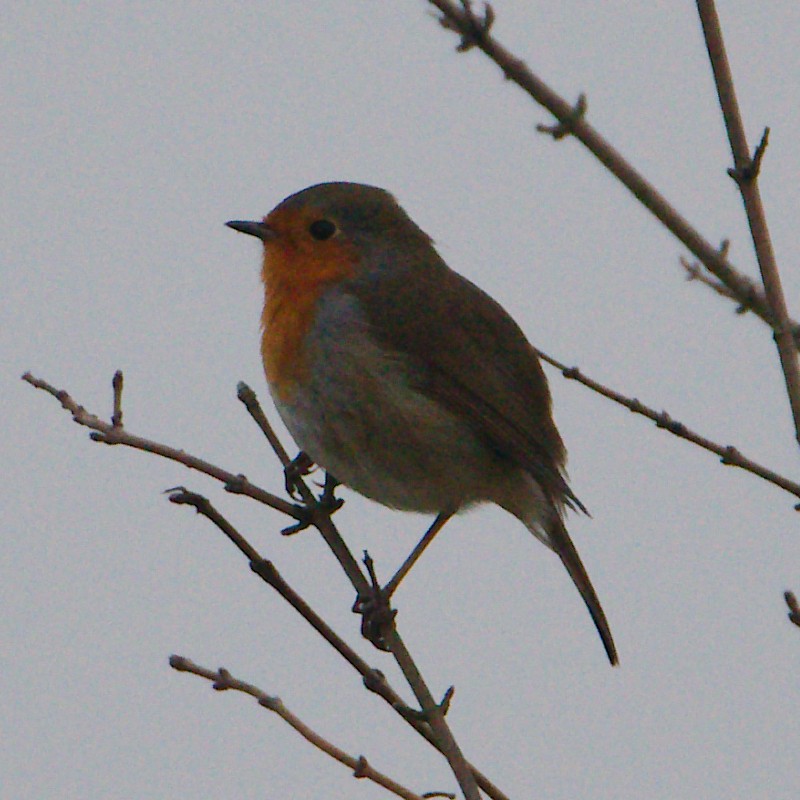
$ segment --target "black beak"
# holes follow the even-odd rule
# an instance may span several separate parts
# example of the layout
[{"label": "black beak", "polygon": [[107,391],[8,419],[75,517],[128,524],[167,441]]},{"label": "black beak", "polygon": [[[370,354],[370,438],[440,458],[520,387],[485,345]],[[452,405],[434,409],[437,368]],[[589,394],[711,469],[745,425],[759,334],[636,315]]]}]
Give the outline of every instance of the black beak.
[{"label": "black beak", "polygon": [[275,238],[275,231],[262,221],[246,221],[234,220],[224,223],[229,227],[239,232],[254,236],[264,242]]}]

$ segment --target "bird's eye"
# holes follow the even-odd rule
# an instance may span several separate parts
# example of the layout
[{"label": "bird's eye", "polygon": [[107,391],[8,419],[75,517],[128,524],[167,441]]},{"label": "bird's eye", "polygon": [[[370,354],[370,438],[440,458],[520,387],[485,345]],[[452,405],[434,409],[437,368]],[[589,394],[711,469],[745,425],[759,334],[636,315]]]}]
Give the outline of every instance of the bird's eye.
[{"label": "bird's eye", "polygon": [[337,227],[333,222],[327,219],[320,219],[310,223],[308,231],[315,240],[322,241],[329,239],[337,232]]}]

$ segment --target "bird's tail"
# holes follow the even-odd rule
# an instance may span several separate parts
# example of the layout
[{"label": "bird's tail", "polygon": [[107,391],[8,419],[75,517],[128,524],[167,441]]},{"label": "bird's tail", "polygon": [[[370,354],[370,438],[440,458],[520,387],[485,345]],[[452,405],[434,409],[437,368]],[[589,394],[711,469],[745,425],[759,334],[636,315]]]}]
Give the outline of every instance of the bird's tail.
[{"label": "bird's tail", "polygon": [[[612,666],[618,665],[618,655],[606,616],[586,570],[560,516],[554,512],[554,520],[547,528],[547,544],[557,553],[581,595],[598,631],[609,660]],[[538,538],[542,539],[541,530],[535,530],[531,525],[526,523]]]}]

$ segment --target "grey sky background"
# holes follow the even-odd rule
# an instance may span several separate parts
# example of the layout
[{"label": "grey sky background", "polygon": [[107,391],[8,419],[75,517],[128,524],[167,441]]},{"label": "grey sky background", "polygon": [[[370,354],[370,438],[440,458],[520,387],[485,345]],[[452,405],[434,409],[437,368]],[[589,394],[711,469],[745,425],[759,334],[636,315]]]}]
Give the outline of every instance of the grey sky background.
[{"label": "grey sky background", "polygon": [[[168,503],[161,491],[180,483],[207,494],[348,641],[401,688],[389,659],[360,641],[347,584],[313,531],[288,540],[276,534],[286,519],[170,462],[92,443],[53,400],[18,380],[25,369],[66,389],[91,410],[110,415],[110,376],[125,370],[124,420],[131,431],[173,444],[280,492],[280,468],[234,395],[237,380],[252,384],[274,422],[258,355],[258,247],[223,226],[229,218],[259,218],[289,193],[322,180],[356,180],[387,187],[436,242],[447,262],[498,298],[538,347],[792,477],[798,456],[770,331],[680,274],[681,247],[573,139],[555,143],[534,130],[549,119],[480,54],[455,55],[456,39],[429,18],[425,2],[112,3],[3,3],[2,390],[4,460],[2,592],[2,796],[30,800],[100,797],[375,798],[387,796],[317,752],[256,703],[168,669],[170,652],[229,670],[276,695],[323,735],[419,792],[457,789],[444,763],[287,607],[251,574],[243,558],[205,521]],[[782,591],[800,588],[800,532],[790,496],[754,477],[734,470],[549,370],[558,424],[569,448],[571,483],[594,515],[568,523],[610,619],[622,665],[610,670],[591,621],[561,565],[512,518],[489,507],[452,521],[397,594],[400,629],[436,694],[457,686],[449,719],[467,755],[513,798],[796,798],[800,789],[797,669],[800,635],[786,620]],[[751,275],[756,269],[738,194],[725,172],[731,161],[693,4],[496,1],[496,35],[568,100],[587,92],[590,119],[713,243],[730,237],[732,262]],[[790,307],[800,291],[797,267],[799,4],[727,1],[719,9],[750,141],[772,126],[761,186]],[[401,561],[429,520],[385,510],[346,491],[336,520],[355,553],[368,548],[386,578]]]}]

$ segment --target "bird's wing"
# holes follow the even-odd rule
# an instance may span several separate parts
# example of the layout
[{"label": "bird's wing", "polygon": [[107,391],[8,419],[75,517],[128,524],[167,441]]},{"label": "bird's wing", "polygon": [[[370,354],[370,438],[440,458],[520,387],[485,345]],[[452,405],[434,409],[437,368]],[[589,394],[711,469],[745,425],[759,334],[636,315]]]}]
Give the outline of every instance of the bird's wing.
[{"label": "bird's wing", "polygon": [[379,272],[378,278],[357,282],[352,289],[361,299],[373,335],[386,346],[419,365],[420,390],[462,416],[492,448],[529,471],[558,508],[562,502],[586,511],[568,487],[564,475],[565,449],[552,418],[549,387],[535,351],[506,310],[476,286],[453,271],[438,257],[433,263],[428,258],[423,268],[414,264]]}]

